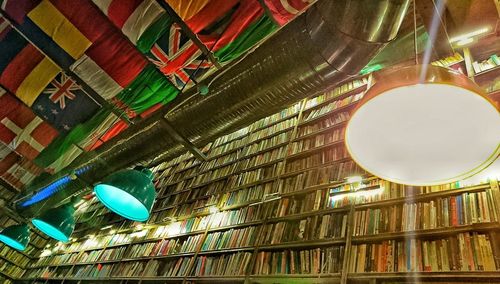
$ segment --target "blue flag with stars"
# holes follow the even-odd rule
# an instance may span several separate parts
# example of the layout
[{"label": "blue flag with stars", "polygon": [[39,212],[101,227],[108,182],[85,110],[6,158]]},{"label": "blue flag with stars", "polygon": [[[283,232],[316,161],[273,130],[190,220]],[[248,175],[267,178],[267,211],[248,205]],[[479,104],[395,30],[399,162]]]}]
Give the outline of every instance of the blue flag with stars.
[{"label": "blue flag with stars", "polygon": [[39,116],[43,118],[62,133],[67,132],[80,123],[84,122],[94,115],[100,107],[93,99],[88,96],[75,81],[64,73],[60,72],[56,77],[44,90],[36,99],[32,106],[33,111]]}]

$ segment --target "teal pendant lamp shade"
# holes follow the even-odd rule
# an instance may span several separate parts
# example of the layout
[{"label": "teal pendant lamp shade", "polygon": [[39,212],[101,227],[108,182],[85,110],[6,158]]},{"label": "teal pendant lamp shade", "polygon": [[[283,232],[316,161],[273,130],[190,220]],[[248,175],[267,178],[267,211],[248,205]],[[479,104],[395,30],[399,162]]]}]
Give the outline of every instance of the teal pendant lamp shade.
[{"label": "teal pendant lamp shade", "polygon": [[142,222],[148,219],[156,196],[156,192],[152,180],[153,174],[149,169],[137,167],[139,168],[123,170],[112,174],[104,179],[102,183],[95,186],[94,191],[98,199],[110,210],[128,219]]},{"label": "teal pendant lamp shade", "polygon": [[33,219],[32,222],[34,226],[47,235],[53,238],[62,242],[68,242],[71,235],[74,229],[75,225],[75,220],[73,215],[75,211],[72,203],[69,203],[56,208],[49,209],[45,212],[39,217]]},{"label": "teal pendant lamp shade", "polygon": [[0,233],[0,241],[9,246],[13,248],[21,251],[25,250],[26,247],[29,242],[30,238],[30,232],[29,227],[25,224],[20,224],[18,225],[13,225],[3,229]]}]

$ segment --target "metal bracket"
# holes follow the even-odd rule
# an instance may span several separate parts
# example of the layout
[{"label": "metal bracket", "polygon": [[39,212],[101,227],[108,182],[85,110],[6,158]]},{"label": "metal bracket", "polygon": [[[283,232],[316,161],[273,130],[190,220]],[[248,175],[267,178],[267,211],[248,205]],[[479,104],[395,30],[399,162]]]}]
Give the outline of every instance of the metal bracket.
[{"label": "metal bracket", "polygon": [[163,118],[159,120],[161,124],[174,139],[179,142],[198,159],[202,161],[206,161],[207,159],[206,155],[191,142],[185,137],[176,130],[164,116]]}]

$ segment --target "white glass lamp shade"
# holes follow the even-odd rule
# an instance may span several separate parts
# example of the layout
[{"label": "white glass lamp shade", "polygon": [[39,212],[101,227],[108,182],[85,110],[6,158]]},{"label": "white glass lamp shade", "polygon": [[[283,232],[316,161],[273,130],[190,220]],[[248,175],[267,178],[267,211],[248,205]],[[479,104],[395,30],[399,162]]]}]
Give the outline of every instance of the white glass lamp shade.
[{"label": "white glass lamp shade", "polygon": [[346,130],[345,143],[352,158],[367,171],[381,178],[397,183],[413,185],[433,185],[449,183],[469,177],[481,171],[489,165],[500,155],[500,113],[494,104],[483,94],[481,89],[465,76],[441,67],[429,66],[423,80],[420,79],[423,66],[412,66],[382,75],[374,86],[370,89],[354,111]]}]

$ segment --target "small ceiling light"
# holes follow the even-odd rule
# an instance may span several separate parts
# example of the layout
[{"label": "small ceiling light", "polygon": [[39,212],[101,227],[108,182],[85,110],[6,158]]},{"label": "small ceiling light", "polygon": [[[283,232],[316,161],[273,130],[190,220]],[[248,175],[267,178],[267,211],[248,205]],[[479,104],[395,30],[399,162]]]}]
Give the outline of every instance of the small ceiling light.
[{"label": "small ceiling light", "polygon": [[490,31],[490,28],[488,27],[484,27],[482,28],[477,30],[461,35],[450,38],[449,41],[451,43],[457,43],[461,41],[481,35],[482,35]]},{"label": "small ceiling light", "polygon": [[61,206],[47,210],[43,214],[36,218],[32,219],[32,224],[41,231],[47,235],[59,241],[64,242],[68,242],[71,235],[75,227],[75,223],[74,214],[75,210],[73,204],[75,204],[71,202]]},{"label": "small ceiling light", "polygon": [[146,221],[149,217],[156,196],[156,192],[152,182],[153,174],[148,168],[137,167],[139,168],[125,170],[114,173],[104,179],[102,183],[95,186],[94,191],[98,199],[110,210],[128,219],[142,222]]},{"label": "small ceiling light", "polygon": [[[500,115],[493,103],[489,101],[478,86],[463,75],[445,68],[430,65],[406,67],[383,75],[369,91],[355,109],[346,129],[345,142],[351,156],[362,168],[379,177],[393,182],[412,185],[433,185],[449,183],[471,176],[481,171],[494,161],[500,155]],[[422,69],[427,72],[422,76]]]},{"label": "small ceiling light", "polygon": [[25,224],[20,224],[16,225],[13,225],[3,229],[0,233],[0,241],[9,246],[17,250],[21,251],[25,250],[29,242],[30,238],[30,232],[29,227]]}]

